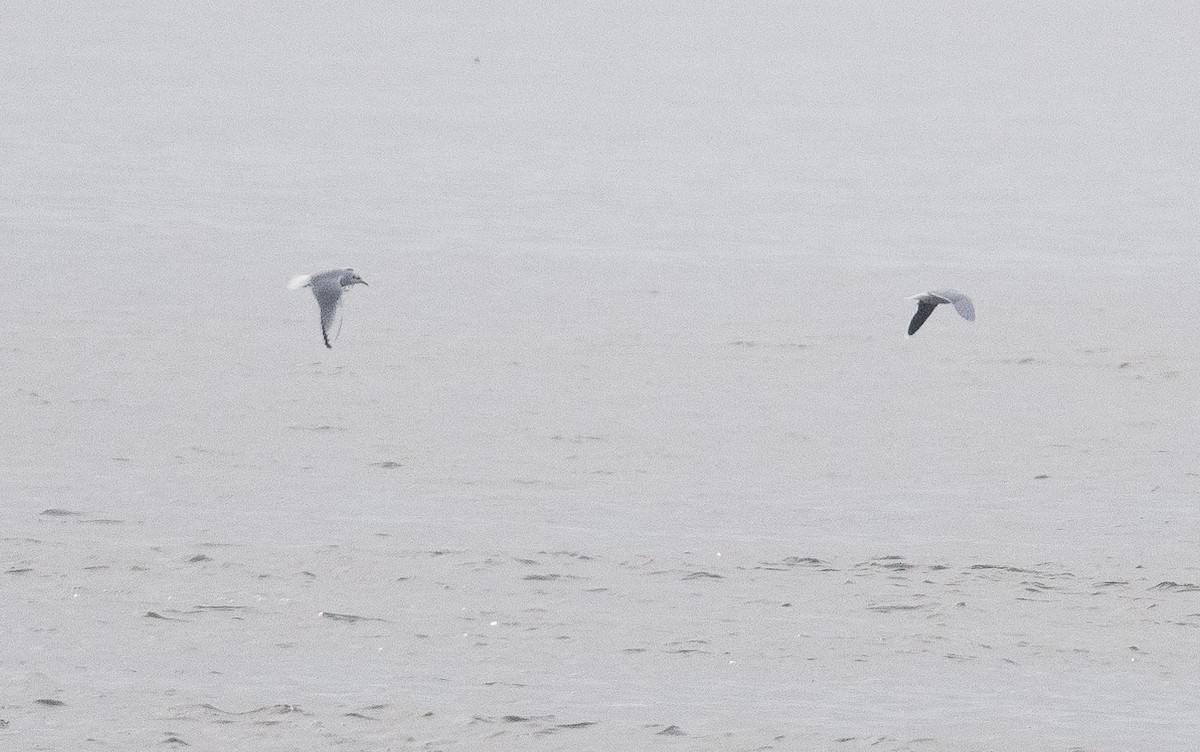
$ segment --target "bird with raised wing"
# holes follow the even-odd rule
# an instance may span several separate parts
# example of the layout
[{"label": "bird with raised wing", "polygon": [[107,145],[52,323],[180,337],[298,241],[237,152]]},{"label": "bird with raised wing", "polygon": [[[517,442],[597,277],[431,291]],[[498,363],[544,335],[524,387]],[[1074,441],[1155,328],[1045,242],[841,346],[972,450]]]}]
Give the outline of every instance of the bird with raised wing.
[{"label": "bird with raised wing", "polygon": [[326,348],[331,348],[329,333],[342,299],[343,289],[358,284],[368,285],[353,269],[345,268],[331,270],[315,274],[295,276],[288,284],[288,289],[294,290],[310,286],[319,306],[321,329]]},{"label": "bird with raised wing", "polygon": [[918,306],[915,314],[911,320],[908,329],[908,336],[914,335],[938,305],[947,303],[952,304],[961,317],[969,321],[975,321],[975,312],[973,304],[970,298],[960,292],[950,289],[930,291],[909,297],[909,299],[918,301]]}]

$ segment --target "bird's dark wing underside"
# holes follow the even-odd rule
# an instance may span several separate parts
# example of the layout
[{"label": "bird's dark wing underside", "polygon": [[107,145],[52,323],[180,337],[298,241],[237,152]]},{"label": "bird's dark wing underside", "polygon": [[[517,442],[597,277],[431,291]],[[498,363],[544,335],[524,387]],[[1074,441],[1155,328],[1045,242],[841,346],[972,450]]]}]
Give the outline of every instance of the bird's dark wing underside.
[{"label": "bird's dark wing underside", "polygon": [[340,285],[336,281],[330,285],[314,286],[313,291],[320,308],[321,327],[323,338],[327,348],[332,348],[328,334],[333,324],[342,292]]},{"label": "bird's dark wing underside", "polygon": [[908,335],[913,335],[922,325],[931,314],[936,307],[936,304],[919,301],[916,312],[910,322],[908,329]]}]

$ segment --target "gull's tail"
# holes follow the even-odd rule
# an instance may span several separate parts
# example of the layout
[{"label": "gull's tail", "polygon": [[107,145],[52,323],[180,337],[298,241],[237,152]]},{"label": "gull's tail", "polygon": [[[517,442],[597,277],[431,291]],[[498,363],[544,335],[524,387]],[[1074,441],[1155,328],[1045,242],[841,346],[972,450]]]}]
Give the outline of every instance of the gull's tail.
[{"label": "gull's tail", "polygon": [[287,286],[289,290],[295,290],[307,286],[311,281],[313,275],[300,275],[291,279]]}]

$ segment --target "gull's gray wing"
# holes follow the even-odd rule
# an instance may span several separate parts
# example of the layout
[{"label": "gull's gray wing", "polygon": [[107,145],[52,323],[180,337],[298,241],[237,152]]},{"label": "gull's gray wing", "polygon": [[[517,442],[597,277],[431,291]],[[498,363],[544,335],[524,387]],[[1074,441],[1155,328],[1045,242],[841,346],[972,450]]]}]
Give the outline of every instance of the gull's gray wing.
[{"label": "gull's gray wing", "polygon": [[313,293],[319,305],[320,311],[321,326],[323,338],[327,348],[332,348],[328,334],[333,324],[340,300],[342,296],[342,289],[337,279],[328,279],[320,280],[313,278]]},{"label": "gull's gray wing", "polygon": [[931,314],[938,304],[919,300],[917,310],[910,323],[908,329],[908,335],[913,335]]},{"label": "gull's gray wing", "polygon": [[969,321],[975,321],[975,312],[973,304],[970,298],[955,290],[947,289],[943,290],[933,291],[934,294],[952,304],[961,317]]}]

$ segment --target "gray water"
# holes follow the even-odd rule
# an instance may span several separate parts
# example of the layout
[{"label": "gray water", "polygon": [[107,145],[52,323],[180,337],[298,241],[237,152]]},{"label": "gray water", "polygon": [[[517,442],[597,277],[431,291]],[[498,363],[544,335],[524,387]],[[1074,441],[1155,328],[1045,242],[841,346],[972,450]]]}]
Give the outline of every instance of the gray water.
[{"label": "gray water", "polygon": [[[812,635],[846,634],[837,669],[804,690],[788,657],[763,648],[757,675],[642,673],[634,683],[691,733],[677,748],[808,747],[885,743],[923,749],[1174,748],[1195,737],[1197,594],[1155,585],[1198,582],[1197,320],[1190,313],[1196,270],[1200,15],[1191,5],[758,3],[734,5],[384,3],[181,7],[143,2],[6,7],[0,30],[0,238],[9,285],[0,352],[8,388],[0,406],[0,481],[8,532],[5,598],[21,606],[5,628],[9,680],[63,694],[58,716],[15,689],[0,736],[72,750],[89,734],[121,746],[161,742],[138,734],[149,721],[233,692],[249,707],[371,704],[322,672],[331,665],[392,687],[392,665],[343,654],[335,633],[287,666],[252,638],[238,649],[256,669],[235,684],[210,687],[200,664],[162,645],[182,678],[161,692],[119,692],[120,721],[97,721],[162,594],[198,575],[182,564],[203,544],[231,545],[264,570],[287,560],[320,577],[314,553],[339,545],[350,570],[335,588],[398,623],[404,607],[376,576],[395,557],[442,549],[473,562],[542,561],[545,552],[582,552],[605,583],[639,560],[664,562],[661,571],[735,573],[797,555],[849,572],[889,555],[966,574],[942,593],[949,614],[959,601],[987,604],[963,639],[989,645],[1018,632],[1046,650],[1006,654],[1016,673],[960,676],[947,659],[868,670],[855,685],[842,681],[858,655],[877,655],[887,627],[836,582],[802,606]],[[590,741],[528,734],[530,748],[641,747],[648,742],[618,698],[632,680],[614,669],[604,624],[621,617],[631,630],[705,631],[705,609],[680,617],[680,578],[641,580],[628,604],[565,600],[559,617],[580,642],[541,671],[544,715],[603,709]],[[464,652],[455,673],[404,697],[442,718],[436,743],[486,745],[469,718],[538,715],[519,691],[506,711],[479,696],[478,664]],[[1083,599],[1055,614],[1012,615],[1030,574],[1000,593],[971,583],[980,563],[1137,588],[1131,602]],[[371,282],[347,293],[341,339],[325,350],[311,294],[284,289],[290,276],[346,265]],[[82,620],[51,605],[87,589],[86,550],[118,569],[148,566],[153,582],[93,585],[111,597]],[[939,310],[913,339],[904,338],[913,293],[948,285],[971,294],[979,311],[973,325]],[[461,604],[439,598],[438,582],[484,597],[478,567],[441,572],[413,564],[431,618],[456,618]],[[120,613],[128,651],[65,660],[46,630],[86,643],[112,627]],[[214,749],[317,748],[302,728],[265,738],[216,729]],[[1144,640],[1175,646],[1146,673],[1102,688],[1098,682]],[[449,660],[406,626],[387,637],[413,672]],[[248,592],[217,560],[207,581],[232,602]],[[919,714],[885,699],[918,687],[932,698]],[[199,640],[214,660],[234,649],[219,629]],[[516,647],[485,659],[499,674],[524,662]],[[1084,671],[1070,656],[1101,646],[1116,653]],[[404,745],[402,739],[343,731],[347,743]],[[747,600],[699,590],[717,612]],[[755,578],[754,598],[796,598]],[[516,588],[505,596],[535,608],[544,594]],[[741,736],[722,736],[720,718],[736,719]],[[782,710],[814,687],[802,713]]]}]

